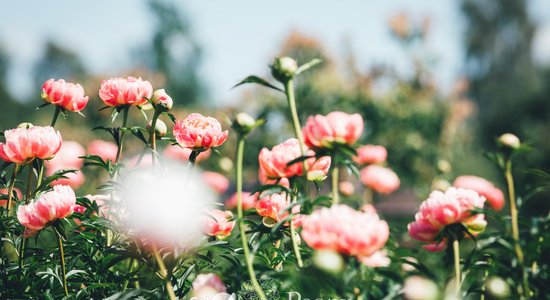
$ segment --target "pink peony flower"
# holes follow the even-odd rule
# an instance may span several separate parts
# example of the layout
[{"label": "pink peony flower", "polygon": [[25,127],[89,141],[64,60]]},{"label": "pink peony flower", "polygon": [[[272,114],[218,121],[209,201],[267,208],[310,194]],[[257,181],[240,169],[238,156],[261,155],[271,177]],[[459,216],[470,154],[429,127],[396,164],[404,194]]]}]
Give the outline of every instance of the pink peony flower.
[{"label": "pink peony flower", "polygon": [[117,145],[114,143],[98,139],[91,141],[88,145],[87,151],[89,155],[95,155],[100,157],[104,160],[110,160],[114,162],[116,160],[116,156],[118,149]]},{"label": "pink peony flower", "polygon": [[376,145],[363,145],[357,149],[357,155],[352,159],[358,164],[379,164],[385,162],[387,158],[387,151],[384,146]]},{"label": "pink peony flower", "polygon": [[[332,250],[347,255],[360,257],[365,260],[374,255],[379,255],[378,251],[384,246],[389,237],[389,228],[386,222],[379,219],[377,214],[364,213],[355,210],[345,205],[334,205],[329,208],[322,208],[318,209],[308,216],[304,216],[301,235],[304,241],[311,247],[316,250]],[[376,256],[371,259],[375,260]]]},{"label": "pink peony flower", "polygon": [[[303,162],[297,162],[289,166],[288,163],[302,156],[299,143],[297,139],[291,138],[282,143],[275,146],[270,150],[264,148],[260,151],[258,159],[259,159],[260,171],[259,170],[260,181],[264,182],[297,176],[302,176],[303,172]],[[318,159],[312,158],[305,160],[308,167],[308,171],[307,176],[309,180],[317,181],[325,179],[331,164],[331,159],[327,155]],[[306,155],[314,155],[314,151],[308,150]]]},{"label": "pink peony flower", "polygon": [[84,162],[80,157],[86,154],[84,147],[77,142],[73,141],[65,141],[58,152],[54,158],[46,162],[46,167],[53,169],[79,169],[83,166]]},{"label": "pink peony flower", "polygon": [[226,288],[222,281],[216,274],[212,273],[207,273],[205,274],[199,274],[193,282],[192,285],[192,293],[193,297],[197,297],[199,299],[214,299],[213,297],[221,293],[226,293]]},{"label": "pink peony flower", "polygon": [[352,196],[355,192],[355,187],[352,182],[347,181],[343,181],[339,183],[339,190],[341,194],[348,197]]},{"label": "pink peony flower", "polygon": [[430,194],[429,198],[422,203],[418,212],[415,216],[415,221],[408,225],[409,234],[412,238],[430,244],[423,247],[430,251],[440,251],[446,247],[446,240],[438,240],[439,235],[447,225],[462,223],[471,233],[475,235],[483,231],[487,225],[483,214],[477,214],[472,217],[471,210],[478,208],[482,208],[486,199],[474,191],[460,188],[449,188],[446,192],[434,191]]},{"label": "pink peony flower", "polygon": [[62,144],[62,139],[61,134],[52,127],[33,126],[29,128],[17,128],[4,131],[6,143],[0,143],[0,158],[7,162],[13,162],[19,164],[25,164],[36,158],[43,159],[50,159],[58,152]]},{"label": "pink peony flower", "polygon": [[[5,199],[0,200],[0,207],[7,207],[8,200],[7,199],[9,192],[7,188],[4,188],[0,189],[0,195],[3,195],[3,199],[4,197]],[[22,200],[23,200],[23,196],[21,192],[18,188],[14,188],[13,191],[13,195],[11,203],[11,204],[13,208],[14,202],[17,200],[15,199]]]},{"label": "pink peony flower", "polygon": [[204,221],[204,231],[207,235],[216,237],[219,239],[223,239],[229,236],[234,227],[236,222],[233,220],[233,216],[232,212],[228,211],[223,211],[218,209],[214,209],[207,212],[207,216],[205,216]]},{"label": "pink peony flower", "polygon": [[222,194],[226,192],[228,188],[230,183],[228,179],[223,175],[219,173],[206,171],[202,173],[203,179],[207,184],[210,187],[215,191],[220,194]]},{"label": "pink peony flower", "polygon": [[336,112],[332,112],[325,116],[319,115],[309,117],[303,130],[304,139],[307,146],[311,148],[321,148],[332,149],[335,144],[343,144],[352,145],[358,140],[362,133],[363,129],[363,118],[358,114],[349,114],[337,111]]},{"label": "pink peony flower", "polygon": [[499,189],[494,186],[491,182],[483,178],[477,176],[467,175],[465,176],[461,176],[455,179],[453,186],[459,188],[470,189],[475,191],[486,198],[489,203],[496,211],[500,211],[504,207],[505,201],[503,192]]},{"label": "pink peony flower", "polygon": [[[272,195],[265,196],[258,199],[255,206],[257,212],[260,216],[264,217],[263,222],[265,226],[271,226],[275,224],[288,217],[290,213],[289,213],[288,209],[291,204],[289,199],[283,194],[270,194]],[[292,207],[291,211],[295,216],[293,217],[294,227],[298,227],[301,226],[303,216],[299,215],[300,211],[300,205],[296,205]],[[288,226],[288,222],[283,225]]]},{"label": "pink peony flower", "polygon": [[49,79],[43,84],[41,97],[46,102],[61,107],[66,110],[78,112],[84,109],[88,102],[88,98],[85,94],[84,90],[80,84],[77,84],[66,82],[62,79],[56,81],[53,79]]},{"label": "pink peony flower", "polygon": [[[174,160],[188,161],[192,150],[188,148],[183,148],[177,145],[173,145],[166,147],[163,152],[164,157]],[[199,154],[196,159],[196,162],[199,162],[205,160],[209,158],[211,154],[211,149],[204,151]]]},{"label": "pink peony flower", "polygon": [[290,183],[288,179],[289,178],[278,178],[272,179],[268,178],[266,174],[264,169],[260,167],[259,171],[258,172],[258,178],[260,183],[264,185],[268,185],[277,184],[282,186],[288,188],[290,187]]},{"label": "pink peony flower", "polygon": [[226,140],[228,136],[228,130],[222,131],[219,121],[211,117],[206,117],[197,113],[192,113],[182,121],[177,121],[173,128],[173,132],[177,142],[183,147],[191,149],[195,151],[204,151],[212,147],[217,147],[222,145]]},{"label": "pink peony flower", "polygon": [[400,185],[400,181],[397,175],[390,169],[376,165],[369,165],[362,169],[360,174],[362,183],[366,186],[381,194],[389,194],[397,190]]},{"label": "pink peony flower", "polygon": [[[243,192],[242,195],[242,202],[243,210],[246,210],[251,209],[255,207],[256,198],[256,194],[252,194],[248,192]],[[227,199],[225,203],[225,207],[228,209],[236,209],[238,200],[237,197],[237,193],[234,193],[232,196]]]},{"label": "pink peony flower", "polygon": [[107,106],[112,106],[129,105],[140,106],[148,103],[147,100],[151,98],[153,91],[152,85],[149,81],[145,81],[140,78],[128,77],[126,79],[122,78],[112,78],[108,80],[103,80],[99,92],[99,96]]},{"label": "pink peony flower", "polygon": [[70,216],[73,212],[74,207],[76,203],[76,197],[74,191],[68,186],[58,185],[53,187],[53,191],[42,194],[36,201],[27,205],[22,205],[18,207],[17,213],[17,217],[20,223],[27,228],[33,230],[40,230],[47,226],[50,222]]}]

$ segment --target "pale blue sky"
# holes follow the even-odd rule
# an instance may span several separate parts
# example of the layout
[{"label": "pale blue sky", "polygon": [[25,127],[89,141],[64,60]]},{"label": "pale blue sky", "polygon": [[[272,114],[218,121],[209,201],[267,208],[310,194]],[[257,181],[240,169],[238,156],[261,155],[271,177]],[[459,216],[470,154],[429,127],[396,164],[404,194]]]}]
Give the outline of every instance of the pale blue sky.
[{"label": "pale blue sky", "polygon": [[[230,91],[230,87],[247,74],[266,74],[266,66],[277,52],[284,37],[294,29],[322,40],[332,56],[342,58],[345,52],[344,41],[350,42],[359,63],[365,66],[374,63],[388,63],[403,71],[407,69],[406,58],[389,33],[386,20],[396,12],[407,11],[414,19],[429,15],[432,20],[431,34],[427,42],[428,49],[438,60],[436,70],[438,83],[447,87],[461,72],[462,59],[461,36],[463,25],[457,1],[417,0],[372,1],[356,0],[345,1],[281,0],[272,3],[251,0],[233,1],[211,0],[191,1],[178,1],[191,20],[193,32],[204,49],[204,56],[201,72],[202,77],[210,83],[212,102],[226,103],[238,98],[240,91]],[[91,71],[112,76],[124,75],[124,69],[130,64],[128,52],[148,40],[153,29],[144,0],[46,1],[12,1],[4,4],[0,13],[0,40],[12,58],[11,86],[14,93],[33,93],[39,87],[33,87],[30,80],[30,72],[33,62],[39,57],[44,40],[50,38],[77,52]],[[550,0],[531,1],[536,19],[548,26],[548,14],[540,11],[550,11]],[[545,50],[550,43],[550,30],[546,30],[539,48]],[[540,51],[542,56],[549,51]]]}]

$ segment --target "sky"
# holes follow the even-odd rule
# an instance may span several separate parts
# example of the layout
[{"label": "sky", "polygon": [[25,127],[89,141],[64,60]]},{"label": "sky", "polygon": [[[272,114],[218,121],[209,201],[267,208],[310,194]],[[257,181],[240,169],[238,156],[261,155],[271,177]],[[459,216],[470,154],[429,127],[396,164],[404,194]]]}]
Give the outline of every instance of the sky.
[{"label": "sky", "polygon": [[[463,55],[461,44],[463,23],[457,1],[417,0],[370,1],[350,0],[345,2],[304,0],[300,1],[284,0],[268,3],[263,1],[245,0],[232,1],[212,0],[191,1],[187,0],[176,2],[190,19],[192,32],[205,52],[200,72],[210,91],[211,102],[222,105],[236,100],[241,93],[229,88],[249,74],[267,74],[267,66],[277,53],[284,38],[293,30],[317,38],[323,42],[331,55],[336,58],[343,58],[349,45],[363,69],[373,64],[385,63],[405,72],[408,68],[407,60],[403,51],[391,36],[387,24],[388,18],[398,12],[407,12],[414,18],[430,17],[432,26],[427,43],[427,51],[436,59],[434,67],[439,85],[448,86],[461,75]],[[72,1],[64,0],[36,1],[11,1],[4,4],[0,16],[0,42],[11,56],[10,89],[12,93],[26,96],[35,92],[37,87],[32,86],[32,66],[42,52],[44,41],[51,39],[78,53],[90,71],[111,77],[128,75],[125,71],[132,63],[129,52],[148,41],[153,31],[153,23],[144,0],[118,0]],[[533,13],[543,26],[538,38],[535,54],[550,60],[547,49],[550,49],[550,10],[543,7],[550,7],[550,0],[530,1]]]}]

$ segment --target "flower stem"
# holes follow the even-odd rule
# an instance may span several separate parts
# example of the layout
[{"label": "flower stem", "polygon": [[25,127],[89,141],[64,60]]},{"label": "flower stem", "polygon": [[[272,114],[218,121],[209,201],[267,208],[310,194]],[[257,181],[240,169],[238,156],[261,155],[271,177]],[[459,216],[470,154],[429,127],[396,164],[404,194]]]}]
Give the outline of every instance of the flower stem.
[{"label": "flower stem", "polygon": [[[244,137],[238,136],[237,153],[237,172],[236,176],[237,186],[237,206],[238,222],[240,233],[246,264],[250,279],[255,290],[261,300],[268,300],[260,285],[256,278],[253,265],[253,258],[250,254],[246,233],[245,226],[243,222],[242,191],[243,187],[243,165],[244,149],[245,141]],[[191,162],[191,156],[190,159]]]},{"label": "flower stem", "polygon": [[293,218],[290,221],[290,229],[291,239],[293,247],[294,252],[296,257],[298,267],[301,268],[303,267],[303,262],[301,257],[301,253],[299,249],[298,241],[296,235],[296,231]]},{"label": "flower stem", "polygon": [[508,194],[510,202],[510,209],[512,228],[512,235],[514,242],[514,248],[522,273],[522,299],[528,299],[530,294],[528,280],[527,275],[524,264],[525,264],[523,251],[522,250],[519,239],[518,212],[516,201],[513,176],[512,173],[512,164],[511,159],[512,158],[508,157],[505,163],[505,176],[507,184],[508,190]]},{"label": "flower stem", "polygon": [[339,202],[339,169],[337,165],[335,165],[332,170],[332,196],[333,204],[338,204]]},{"label": "flower stem", "polygon": [[190,165],[193,166],[196,164],[196,160],[198,156],[201,152],[202,151],[197,151],[193,150],[190,154],[189,159]]},{"label": "flower stem", "polygon": [[64,250],[61,236],[59,234],[56,230],[54,230],[56,234],[58,242],[59,251],[61,268],[62,274],[62,279],[64,291],[65,296],[68,296],[68,290],[66,278],[66,269],[64,255]]},{"label": "flower stem", "polygon": [[[123,148],[123,144],[125,135],[125,131],[123,129],[120,134],[120,138],[116,156],[115,163],[116,164],[118,164],[119,160],[120,160]],[[123,115],[122,128],[125,128],[127,125],[129,109],[131,107],[127,106],[123,108]],[[116,174],[115,172],[115,176],[116,178]]]},{"label": "flower stem", "polygon": [[57,121],[59,115],[61,111],[61,107],[57,106],[54,107],[56,107],[55,110],[50,126],[53,127],[54,127]]},{"label": "flower stem", "polygon": [[8,200],[6,208],[6,216],[9,216],[9,213],[13,196],[13,193],[15,185],[16,179],[19,169],[20,166],[17,164],[15,164],[13,170],[12,177],[9,188],[8,189]]},{"label": "flower stem", "polygon": [[[285,84],[285,93],[287,98],[293,124],[294,133],[299,142],[301,148],[301,152],[302,156],[306,156],[306,149],[303,136],[301,127],[297,112],[295,97],[294,93],[293,80],[288,80]],[[304,164],[305,166],[305,161]]]},{"label": "flower stem", "polygon": [[456,294],[460,294],[461,281],[461,277],[460,262],[459,242],[458,238],[454,238],[453,241],[453,250],[454,260],[455,278],[455,282]]},{"label": "flower stem", "polygon": [[161,257],[158,249],[154,243],[151,244],[151,245],[155,259],[157,262],[159,266],[159,271],[165,282],[165,286],[169,297],[172,300],[176,300],[177,298],[175,294],[174,289],[172,285],[170,280],[168,271]]},{"label": "flower stem", "polygon": [[159,117],[160,113],[156,108],[155,111],[153,115],[152,121],[150,129],[150,144],[152,151],[152,162],[154,163],[155,158],[156,144],[156,124]]}]

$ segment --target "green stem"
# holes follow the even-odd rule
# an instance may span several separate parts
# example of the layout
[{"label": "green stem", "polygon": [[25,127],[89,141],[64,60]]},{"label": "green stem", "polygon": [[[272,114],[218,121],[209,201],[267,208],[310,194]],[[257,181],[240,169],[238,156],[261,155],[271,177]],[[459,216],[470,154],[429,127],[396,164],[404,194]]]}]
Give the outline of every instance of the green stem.
[{"label": "green stem", "polygon": [[26,192],[25,199],[25,204],[29,204],[32,192],[32,185],[31,187],[32,181],[33,169],[32,164],[29,164],[27,180]]},{"label": "green stem", "polygon": [[518,215],[518,211],[516,201],[514,183],[512,172],[512,164],[511,159],[512,158],[508,157],[505,164],[505,176],[507,184],[509,200],[510,200],[510,209],[512,228],[512,235],[514,242],[514,248],[522,273],[522,299],[528,299],[530,294],[528,281],[527,274],[525,268],[524,254],[521,247],[520,243],[519,234]]},{"label": "green stem", "polygon": [[[303,267],[303,263],[301,255],[299,248],[296,231],[293,218],[290,221],[290,231],[293,248],[295,254],[298,267],[301,268]],[[295,200],[292,201],[295,202]]]},{"label": "green stem", "polygon": [[14,167],[12,175],[12,177],[9,188],[8,189],[8,200],[6,208],[6,216],[9,216],[10,209],[13,196],[13,193],[16,181],[17,174],[19,170],[20,166],[17,164],[15,164]]},{"label": "green stem", "polygon": [[160,113],[156,108],[155,111],[153,115],[152,121],[150,129],[150,143],[152,151],[152,161],[154,165],[156,146],[156,124],[159,117]]},{"label": "green stem", "polygon": [[288,80],[285,85],[285,92],[290,110],[293,126],[294,131],[295,135],[298,140],[301,147],[301,152],[302,156],[306,156],[306,149],[302,132],[302,130],[298,116],[297,111],[295,97],[294,93],[293,80]]},{"label": "green stem", "polygon": [[62,109],[60,108],[62,107],[56,106],[56,107],[50,126],[53,127],[54,127],[57,121],[59,115]]},{"label": "green stem", "polygon": [[455,286],[457,295],[461,294],[460,293],[461,281],[460,258],[459,246],[459,242],[458,238],[454,238],[453,241],[453,251],[454,259],[455,279]]},{"label": "green stem", "polygon": [[238,222],[240,233],[246,264],[250,279],[255,290],[261,300],[268,300],[260,285],[256,278],[253,265],[253,258],[250,254],[246,233],[245,226],[243,222],[244,217],[243,214],[242,200],[243,178],[243,165],[244,149],[245,141],[244,137],[238,136],[237,155],[237,171],[236,177],[237,183],[237,206]]},{"label": "green stem", "polygon": [[172,300],[176,300],[177,298],[175,294],[173,286],[172,286],[168,271],[161,257],[158,249],[154,243],[150,246],[152,246],[153,255],[154,255],[156,261],[159,266],[159,271],[165,282],[165,286],[169,297]]},{"label": "green stem", "polygon": [[333,204],[338,204],[339,202],[339,170],[338,166],[335,165],[332,170],[332,196]]},{"label": "green stem", "polygon": [[56,230],[54,230],[56,234],[58,242],[59,251],[60,259],[62,274],[62,279],[64,291],[65,296],[68,296],[68,288],[66,278],[66,268],[64,254],[64,250],[61,236],[59,234]]},{"label": "green stem", "polygon": [[[125,130],[122,130],[120,134],[120,138],[116,156],[115,163],[116,164],[118,164],[119,160],[120,160],[123,148],[123,144],[125,135]],[[128,106],[123,108],[123,115],[122,128],[125,128],[127,125],[129,109],[130,107]]]},{"label": "green stem", "polygon": [[190,165],[193,166],[196,164],[196,160],[198,156],[201,152],[202,151],[197,151],[193,150],[190,154],[189,159]]},{"label": "green stem", "polygon": [[42,183],[43,177],[45,166],[45,161],[41,160],[43,161],[40,161],[40,168],[38,174],[37,180],[36,189],[38,189]]}]

